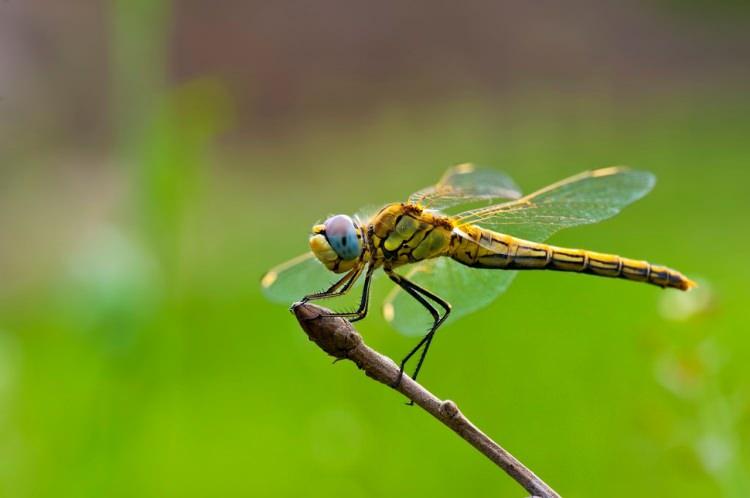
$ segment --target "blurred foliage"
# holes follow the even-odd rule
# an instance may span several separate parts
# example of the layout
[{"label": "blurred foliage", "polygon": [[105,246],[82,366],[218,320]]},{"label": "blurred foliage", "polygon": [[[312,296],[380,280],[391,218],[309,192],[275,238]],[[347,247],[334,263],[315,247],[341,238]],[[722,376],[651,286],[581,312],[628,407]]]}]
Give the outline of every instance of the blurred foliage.
[{"label": "blurred foliage", "polygon": [[[711,297],[676,305],[667,291],[625,282],[543,272],[523,274],[497,304],[447,328],[437,338],[422,379],[436,394],[456,400],[478,423],[565,494],[579,496],[624,495],[745,496],[748,484],[748,375],[744,359],[750,351],[744,258],[747,171],[741,167],[748,153],[744,107],[722,107],[592,111],[606,106],[528,112],[480,110],[469,103],[421,118],[388,113],[364,130],[314,132],[272,149],[256,146],[229,153],[210,153],[212,168],[197,154],[216,125],[198,131],[176,127],[185,114],[158,110],[145,146],[123,209],[77,244],[64,269],[32,289],[6,296],[2,303],[2,388],[5,473],[0,476],[3,492],[10,496],[191,496],[222,494],[257,496],[333,495],[376,496],[397,492],[418,496],[449,493],[521,495],[516,485],[426,415],[403,406],[397,397],[344,364],[333,366],[303,337],[285,308],[263,301],[257,281],[267,267],[304,250],[310,224],[328,214],[396,199],[434,180],[445,166],[462,158],[505,168],[528,190],[588,167],[624,162],[656,171],[660,181],[653,193],[613,221],[559,235],[557,243],[609,251],[669,264],[707,282]],[[398,359],[414,342],[389,330],[376,311],[389,285],[382,279],[376,284],[373,312],[359,327],[372,345]],[[214,95],[199,85],[167,99],[196,120],[221,123],[212,110],[185,104],[185,95]]]},{"label": "blurred foliage", "polygon": [[[161,71],[168,6],[147,2],[115,3],[115,54],[119,145],[115,165],[99,164],[123,190],[112,189],[113,207],[84,227],[61,235],[48,220],[78,218],[89,204],[56,202],[58,158],[28,159],[48,189],[28,190],[11,199],[21,225],[43,217],[47,227],[38,249],[16,246],[14,254],[53,252],[62,256],[39,278],[3,291],[0,310],[0,495],[13,497],[318,496],[524,496],[519,487],[446,429],[345,363],[333,365],[305,338],[286,309],[263,300],[258,279],[268,267],[305,250],[310,225],[328,215],[399,199],[432,182],[452,163],[471,161],[504,169],[527,191],[587,168],[623,163],[654,171],[660,180],[654,192],[612,221],[559,234],[554,243],[619,253],[673,266],[705,283],[701,294],[682,296],[632,283],[545,272],[521,274],[508,293],[492,306],[440,331],[421,378],[437,395],[453,399],[478,424],[566,496],[748,496],[750,485],[750,373],[745,366],[750,347],[746,258],[750,135],[746,95],[720,91],[637,99],[622,107],[603,95],[522,95],[512,104],[476,96],[413,110],[391,107],[355,129],[333,121],[306,123],[290,136],[226,147],[216,140],[232,121],[232,103],[217,80],[198,80],[170,89]],[[390,330],[376,312],[389,284],[382,278],[375,285],[371,315],[357,326],[371,345],[397,359],[415,342]],[[94,182],[84,192],[105,188]]]}]

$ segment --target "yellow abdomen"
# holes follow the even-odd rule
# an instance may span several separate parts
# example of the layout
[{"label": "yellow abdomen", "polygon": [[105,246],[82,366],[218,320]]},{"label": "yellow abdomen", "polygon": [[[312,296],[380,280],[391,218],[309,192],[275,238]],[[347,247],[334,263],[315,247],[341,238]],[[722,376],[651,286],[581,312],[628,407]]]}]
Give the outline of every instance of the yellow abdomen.
[{"label": "yellow abdomen", "polygon": [[569,271],[644,282],[660,286],[687,290],[695,286],[694,282],[675,270],[641,261],[625,258],[615,255],[598,253],[585,250],[564,248],[528,241],[488,230],[475,226],[468,226],[461,229],[463,234],[455,236],[451,242],[449,254],[453,259],[468,266],[477,268],[522,270],[527,269]]}]

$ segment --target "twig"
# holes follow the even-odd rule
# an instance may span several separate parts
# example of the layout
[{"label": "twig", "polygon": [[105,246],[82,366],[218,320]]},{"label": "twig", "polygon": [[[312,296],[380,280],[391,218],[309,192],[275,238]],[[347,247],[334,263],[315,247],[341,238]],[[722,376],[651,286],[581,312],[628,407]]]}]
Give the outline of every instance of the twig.
[{"label": "twig", "polygon": [[306,303],[294,305],[293,311],[300,324],[311,340],[327,353],[339,359],[348,359],[352,361],[370,377],[398,391],[432,415],[459,435],[497,465],[535,497],[550,498],[559,498],[558,494],[518,460],[500,446],[469,421],[459,410],[455,403],[449,400],[442,401],[405,374],[398,385],[394,386],[399,374],[399,368],[394,361],[367,346],[362,338],[348,321],[341,318],[328,316],[330,310]]}]

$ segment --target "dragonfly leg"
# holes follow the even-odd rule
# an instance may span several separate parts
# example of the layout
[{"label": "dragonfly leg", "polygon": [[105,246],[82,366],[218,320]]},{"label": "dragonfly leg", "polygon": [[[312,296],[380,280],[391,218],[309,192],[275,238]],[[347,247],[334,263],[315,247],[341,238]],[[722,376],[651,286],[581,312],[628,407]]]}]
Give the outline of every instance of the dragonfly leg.
[{"label": "dragonfly leg", "polygon": [[362,270],[362,265],[354,268],[346,274],[340,279],[324,291],[307,295],[300,301],[303,303],[314,300],[325,299],[340,296],[347,293],[358,278]]},{"label": "dragonfly leg", "polygon": [[[352,312],[331,313],[329,316],[341,317],[349,319],[350,322],[354,322],[362,319],[367,315],[369,302],[369,294],[372,277],[375,267],[374,265],[370,264],[368,266],[363,285],[363,291],[361,297],[360,304],[357,310]],[[361,272],[360,268],[359,272]]]},{"label": "dragonfly leg", "polygon": [[[403,374],[406,363],[418,352],[422,351],[412,377],[415,381],[422,366],[432,341],[437,330],[447,318],[451,310],[450,304],[438,296],[392,271],[388,271],[388,276],[405,291],[413,297],[429,311],[433,318],[433,324],[429,331],[411,351],[405,356],[400,365],[400,369],[399,376],[394,385],[398,385]],[[444,309],[442,316],[428,300],[428,298]]]}]

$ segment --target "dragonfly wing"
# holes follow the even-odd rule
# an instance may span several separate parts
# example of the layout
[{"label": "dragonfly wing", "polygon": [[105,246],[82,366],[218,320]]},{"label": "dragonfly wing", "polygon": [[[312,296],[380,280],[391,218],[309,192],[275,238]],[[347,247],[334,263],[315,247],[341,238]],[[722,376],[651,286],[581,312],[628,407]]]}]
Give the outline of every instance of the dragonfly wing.
[{"label": "dragonfly wing", "polygon": [[521,238],[541,242],[559,230],[575,226],[596,223],[614,216],[626,206],[646,195],[652,188],[655,183],[655,177],[649,172],[631,170],[623,167],[612,167],[584,172],[551,185],[518,200],[472,210],[459,214],[455,218],[458,227],[468,224],[475,224]]},{"label": "dragonfly wing", "polygon": [[472,164],[467,163],[455,166],[446,171],[438,183],[412,194],[408,199],[409,203],[417,204],[427,209],[445,211],[452,207],[480,202],[486,202],[501,199],[517,199],[521,197],[521,190],[510,177],[500,171],[480,168]]},{"label": "dragonfly wing", "polygon": [[[515,275],[515,271],[491,271],[467,267],[446,257],[442,257],[424,261],[415,265],[402,274],[408,279],[444,299],[453,306],[447,323],[451,323],[468,314],[488,305],[507,289]],[[424,307],[400,287],[395,286],[384,301],[383,312],[385,319],[396,329],[406,335],[424,335],[432,324],[432,317]]]},{"label": "dragonfly wing", "polygon": [[311,252],[307,252],[286,262],[279,264],[267,272],[261,279],[261,286],[266,297],[272,301],[287,304],[292,304],[308,294],[326,289],[342,276],[329,271]]}]

